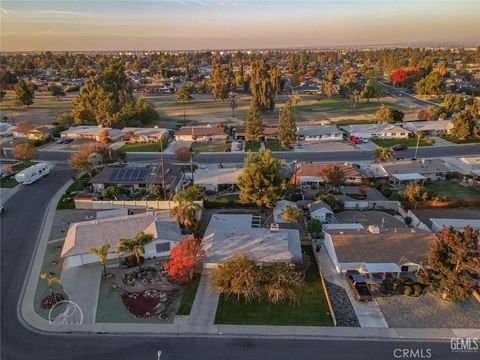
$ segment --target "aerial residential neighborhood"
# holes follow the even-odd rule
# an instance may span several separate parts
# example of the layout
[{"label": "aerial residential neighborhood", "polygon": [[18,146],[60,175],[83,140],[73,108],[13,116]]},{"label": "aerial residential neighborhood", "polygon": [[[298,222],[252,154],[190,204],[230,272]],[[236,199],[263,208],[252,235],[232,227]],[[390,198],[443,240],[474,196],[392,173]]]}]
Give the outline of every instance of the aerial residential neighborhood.
[{"label": "aerial residential neighborhood", "polygon": [[1,5],[0,122],[1,359],[234,359],[478,359],[480,352],[480,51],[478,40],[479,3],[475,1],[412,2],[408,1],[298,1],[227,1],[17,2],[6,0]]}]

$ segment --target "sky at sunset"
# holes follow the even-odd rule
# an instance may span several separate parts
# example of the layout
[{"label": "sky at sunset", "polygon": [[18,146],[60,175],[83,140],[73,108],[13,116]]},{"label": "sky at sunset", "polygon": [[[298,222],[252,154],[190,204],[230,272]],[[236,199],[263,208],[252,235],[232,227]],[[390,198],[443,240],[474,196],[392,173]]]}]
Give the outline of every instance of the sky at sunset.
[{"label": "sky at sunset", "polygon": [[189,1],[116,1],[112,0],[92,1],[60,0],[56,1],[42,1],[1,0],[1,51],[70,50],[131,50],[200,49],[307,47],[317,47],[361,45],[455,44],[473,46],[480,46],[480,1],[362,1],[257,1],[237,0],[211,1],[207,0]]}]

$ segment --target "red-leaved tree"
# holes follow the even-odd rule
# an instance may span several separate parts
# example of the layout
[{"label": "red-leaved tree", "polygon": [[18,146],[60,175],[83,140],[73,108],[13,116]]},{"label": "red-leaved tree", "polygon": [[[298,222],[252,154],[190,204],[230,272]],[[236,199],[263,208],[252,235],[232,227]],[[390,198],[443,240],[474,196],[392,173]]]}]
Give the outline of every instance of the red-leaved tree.
[{"label": "red-leaved tree", "polygon": [[175,154],[176,160],[180,162],[186,162],[189,160],[190,156],[189,148],[187,146],[183,146],[176,149]]},{"label": "red-leaved tree", "polygon": [[193,272],[195,268],[200,262],[204,254],[201,244],[193,238],[186,238],[181,241],[171,250],[170,259],[164,263],[164,267],[167,271],[170,278],[181,282],[190,280],[193,276]]}]

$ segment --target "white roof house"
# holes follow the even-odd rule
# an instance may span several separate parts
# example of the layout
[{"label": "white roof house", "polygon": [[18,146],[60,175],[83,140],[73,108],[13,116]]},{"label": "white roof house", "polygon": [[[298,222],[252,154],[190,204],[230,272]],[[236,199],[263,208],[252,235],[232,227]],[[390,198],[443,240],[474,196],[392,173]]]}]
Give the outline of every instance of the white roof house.
[{"label": "white roof house", "polygon": [[205,252],[204,261],[204,267],[209,268],[213,268],[232,257],[236,253],[241,253],[248,254],[252,260],[258,263],[275,261],[289,263],[302,256],[300,241],[299,231],[292,229],[280,229],[276,232],[266,228],[252,227],[252,222],[253,216],[249,214],[213,214],[206,230],[202,241],[202,245]]},{"label": "white roof house", "polygon": [[409,134],[411,131],[394,124],[386,123],[376,123],[374,124],[356,124],[340,127],[345,131],[352,136],[356,136],[362,138],[370,138],[374,137],[381,138],[408,138]]},{"label": "white roof house", "polygon": [[289,223],[282,216],[283,211],[287,206],[291,206],[297,208],[297,207],[296,203],[291,201],[285,200],[280,200],[282,201],[278,201],[273,209],[273,215],[275,224],[276,223]]},{"label": "white roof house", "polygon": [[343,132],[334,125],[315,125],[313,126],[297,126],[297,136],[298,140],[313,141],[339,141],[343,140]]},{"label": "white roof house", "polygon": [[115,139],[121,136],[121,130],[117,129],[109,128],[104,128],[100,126],[92,126],[82,125],[80,126],[74,126],[60,133],[60,137],[65,137],[73,139],[92,139],[98,141],[100,140],[100,136],[105,129],[108,129],[110,139]]},{"label": "white roof house", "polygon": [[133,138],[128,141],[143,142],[158,142],[164,138],[168,137],[168,130],[164,128],[160,128],[156,127],[152,128],[144,128],[126,127],[121,130],[122,137],[123,136],[128,133],[133,133]]},{"label": "white roof house", "polygon": [[476,175],[480,176],[480,156],[475,157],[471,157],[451,158],[445,158],[445,165],[452,170],[460,173],[463,175]]},{"label": "white roof house", "polygon": [[480,219],[458,219],[436,218],[430,218],[432,225],[432,231],[436,232],[440,231],[444,227],[448,228],[452,227],[456,230],[463,230],[466,226],[470,226],[475,230],[480,230]]},{"label": "white roof house", "polygon": [[239,177],[243,170],[243,167],[221,167],[218,165],[213,164],[202,166],[196,169],[193,175],[195,185],[203,186],[207,190],[218,191],[220,185],[236,185]]},{"label": "white roof house", "polygon": [[333,214],[333,210],[332,209],[328,204],[323,201],[319,201],[310,204],[309,207],[310,214],[311,218],[319,220],[323,223],[328,222],[328,221]]},{"label": "white roof house", "polygon": [[101,247],[106,244],[110,244],[110,249],[107,259],[113,259],[118,257],[115,253],[115,248],[119,239],[126,238],[135,238],[136,234],[141,231],[154,236],[154,241],[145,246],[145,251],[144,258],[163,257],[170,255],[170,249],[183,238],[179,227],[175,219],[169,217],[169,211],[149,213],[143,213],[135,215],[99,219],[74,223],[70,224],[63,247],[61,254],[65,259],[67,266],[79,266],[85,264],[99,262],[96,256],[89,254],[89,249]]},{"label": "white roof house", "polygon": [[409,122],[401,125],[405,128],[415,133],[418,131],[423,131],[427,134],[432,135],[436,135],[446,133],[451,129],[452,125],[450,120],[439,120],[437,121],[427,121]]},{"label": "white roof house", "polygon": [[378,165],[377,175],[384,176],[388,176],[398,180],[414,180],[413,177],[417,177],[420,180],[424,180],[418,175],[420,175],[431,180],[436,180],[445,179],[446,175],[452,172],[441,159],[422,159],[420,160],[400,160],[383,163]]}]

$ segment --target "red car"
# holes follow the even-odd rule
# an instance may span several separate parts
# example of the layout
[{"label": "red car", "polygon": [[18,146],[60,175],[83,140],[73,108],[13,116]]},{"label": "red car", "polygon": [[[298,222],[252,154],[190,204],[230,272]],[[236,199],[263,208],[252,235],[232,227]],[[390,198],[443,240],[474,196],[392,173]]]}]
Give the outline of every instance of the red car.
[{"label": "red car", "polygon": [[349,139],[352,143],[356,144],[360,144],[362,143],[361,139],[356,136],[353,136],[353,135],[349,137]]},{"label": "red car", "polygon": [[391,147],[391,149],[395,151],[405,151],[409,148],[407,146],[399,144],[397,144]]}]

